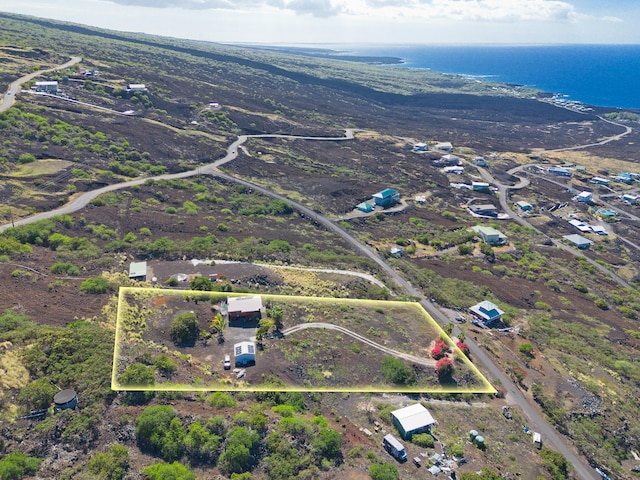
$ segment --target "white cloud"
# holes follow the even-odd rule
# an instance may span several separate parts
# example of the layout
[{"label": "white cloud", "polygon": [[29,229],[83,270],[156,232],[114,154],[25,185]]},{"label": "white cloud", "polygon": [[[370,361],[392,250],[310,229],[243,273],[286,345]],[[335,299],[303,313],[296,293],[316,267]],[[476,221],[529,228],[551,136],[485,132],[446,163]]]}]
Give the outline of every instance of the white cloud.
[{"label": "white cloud", "polygon": [[109,0],[114,3],[156,8],[209,9],[240,10],[267,8],[311,15],[317,17],[330,17],[342,14],[352,16],[365,16],[383,18],[394,18],[401,17],[417,19],[422,18],[461,21],[493,21],[504,22],[527,21],[571,21],[576,19],[578,15],[574,6],[570,2],[559,0]]},{"label": "white cloud", "polygon": [[623,23],[624,21],[624,20],[618,17],[614,16],[606,16],[602,17],[603,22],[604,21],[614,23]]}]

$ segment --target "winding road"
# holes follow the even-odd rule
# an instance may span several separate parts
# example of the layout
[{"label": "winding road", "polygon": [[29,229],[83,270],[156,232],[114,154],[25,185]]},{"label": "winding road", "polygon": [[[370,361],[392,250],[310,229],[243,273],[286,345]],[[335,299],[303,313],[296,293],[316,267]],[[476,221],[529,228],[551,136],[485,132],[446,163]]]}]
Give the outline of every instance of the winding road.
[{"label": "winding road", "polygon": [[[15,226],[22,225],[59,215],[75,212],[85,207],[91,200],[104,193],[142,184],[149,180],[164,180],[186,178],[198,175],[207,174],[246,186],[269,197],[285,201],[309,219],[340,236],[357,251],[374,261],[408,296],[418,299],[427,312],[442,325],[449,323],[449,319],[433,304],[425,299],[421,291],[414,287],[388,263],[373,250],[360,242],[348,232],[339,227],[334,221],[314,211],[307,206],[255,184],[220,171],[219,167],[237,158],[239,149],[249,138],[282,138],[296,140],[321,141],[346,141],[354,138],[355,129],[345,129],[345,137],[317,137],[276,134],[250,135],[242,135],[228,147],[225,157],[190,171],[133,180],[112,185],[78,195],[63,207],[13,222]],[[501,384],[506,393],[507,402],[520,406],[531,429],[541,433],[546,444],[560,452],[572,465],[578,478],[585,480],[597,480],[601,478],[543,416],[539,410],[507,376],[488,354],[468,336],[465,340],[475,361],[483,365],[492,380]],[[336,325],[319,323],[300,325],[287,330],[283,333],[290,334],[302,328],[328,328],[340,331],[376,348],[416,363],[433,365],[431,360],[423,359],[389,349]],[[79,62],[80,57],[73,57],[70,61],[58,67],[30,74],[12,83],[4,97],[0,110],[5,110],[13,104],[13,94],[21,84],[47,71],[65,68]],[[505,212],[510,213],[517,222],[535,229],[521,218],[513,214],[508,204],[508,190],[515,188],[498,184],[486,170],[478,168],[481,175],[487,180],[498,185],[501,205]],[[12,227],[11,223],[0,226],[0,232]],[[571,149],[587,148],[588,145],[566,148]],[[523,180],[517,185],[521,188],[526,185]],[[568,248],[558,242],[559,248]],[[574,254],[580,253],[569,249]],[[604,142],[615,140],[611,138]],[[602,142],[591,145],[601,145]]]},{"label": "winding road", "polygon": [[426,359],[395,350],[389,348],[372,341],[367,338],[352,331],[344,327],[324,322],[312,322],[308,323],[297,325],[281,331],[284,336],[306,329],[325,329],[338,331],[376,349],[388,354],[408,361],[417,364],[432,368],[435,367],[436,361],[432,359]]}]

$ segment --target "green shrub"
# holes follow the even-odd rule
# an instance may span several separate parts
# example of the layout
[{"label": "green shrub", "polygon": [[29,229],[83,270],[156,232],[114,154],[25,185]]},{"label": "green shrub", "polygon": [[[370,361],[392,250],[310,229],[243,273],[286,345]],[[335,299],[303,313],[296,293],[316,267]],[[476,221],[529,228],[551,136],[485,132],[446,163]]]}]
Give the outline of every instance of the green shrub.
[{"label": "green shrub", "polygon": [[23,164],[35,162],[37,159],[34,155],[25,153],[21,154],[18,158],[18,163]]},{"label": "green shrub", "polygon": [[210,394],[206,401],[215,408],[236,407],[236,402],[232,396],[225,392],[218,391]]},{"label": "green shrub", "polygon": [[169,376],[176,372],[178,368],[177,364],[169,357],[165,354],[161,354],[153,358],[152,363],[162,375]]},{"label": "green shrub", "polygon": [[599,308],[603,310],[608,310],[609,308],[608,304],[607,304],[606,300],[605,300],[601,298],[597,298],[594,300],[594,304]]},{"label": "green shrub", "polygon": [[177,462],[170,463],[159,463],[153,464],[144,469],[142,473],[149,480],[196,480],[196,476],[188,467]]},{"label": "green shrub", "polygon": [[80,292],[87,294],[103,294],[114,290],[114,286],[106,279],[103,277],[96,277],[85,280],[81,283],[80,288]]},{"label": "green shrub", "polygon": [[54,395],[57,393],[57,389],[46,379],[38,379],[28,384],[21,389],[17,399],[19,404],[24,405],[29,410],[42,409],[47,408],[52,404]]},{"label": "green shrub", "polygon": [[528,343],[522,343],[519,347],[519,352],[524,356],[528,358],[533,358],[533,353],[534,349],[532,344],[527,342]]},{"label": "green shrub", "polygon": [[416,434],[412,435],[411,441],[415,444],[421,447],[428,448],[434,448],[434,438],[430,434],[426,433],[422,433],[420,434]]},{"label": "green shrub", "polygon": [[372,480],[399,480],[399,473],[396,466],[392,464],[388,463],[375,463],[370,466],[368,472]]},{"label": "green shrub", "polygon": [[55,263],[51,266],[51,272],[56,275],[79,276],[80,272],[79,268],[72,264],[68,262],[59,261]]},{"label": "green shrub", "polygon": [[174,207],[167,207],[165,210],[165,212],[169,214],[173,214],[177,213],[177,209]]},{"label": "green shrub", "polygon": [[87,464],[87,470],[101,480],[121,480],[125,476],[129,466],[129,453],[126,446],[118,444],[114,444],[109,448],[107,452],[101,453],[96,453]]},{"label": "green shrub", "polygon": [[400,385],[410,385],[416,383],[416,377],[415,372],[411,366],[407,365],[400,360],[394,357],[385,357],[382,362],[381,367],[382,372],[385,378],[388,382]]}]

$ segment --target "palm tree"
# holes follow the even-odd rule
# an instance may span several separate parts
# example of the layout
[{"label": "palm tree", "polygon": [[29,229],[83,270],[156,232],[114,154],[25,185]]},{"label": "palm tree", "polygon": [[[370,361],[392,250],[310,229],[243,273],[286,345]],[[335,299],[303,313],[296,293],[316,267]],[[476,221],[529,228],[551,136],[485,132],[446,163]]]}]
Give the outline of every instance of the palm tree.
[{"label": "palm tree", "polygon": [[218,337],[218,342],[223,344],[224,340],[224,336],[223,332],[226,327],[226,319],[222,314],[218,313],[213,317],[211,325],[212,330],[216,332]]}]

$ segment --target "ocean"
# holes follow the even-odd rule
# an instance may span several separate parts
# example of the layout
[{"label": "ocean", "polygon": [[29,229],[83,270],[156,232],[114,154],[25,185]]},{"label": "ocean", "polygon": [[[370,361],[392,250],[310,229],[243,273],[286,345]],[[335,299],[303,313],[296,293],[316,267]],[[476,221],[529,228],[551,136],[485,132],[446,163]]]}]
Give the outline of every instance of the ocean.
[{"label": "ocean", "polygon": [[596,106],[632,109],[640,109],[640,45],[569,45],[547,46],[414,46],[342,46],[334,49],[349,55],[382,56],[402,57],[404,63],[397,65],[387,65],[382,68],[420,68],[445,73],[466,75],[483,80],[523,85],[551,93],[564,95],[569,99]]}]

